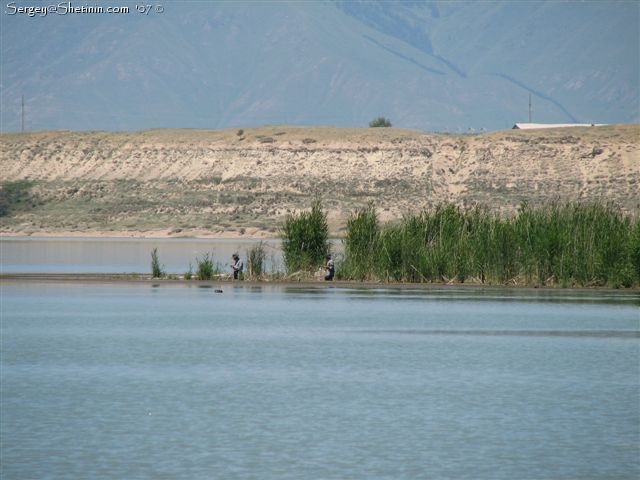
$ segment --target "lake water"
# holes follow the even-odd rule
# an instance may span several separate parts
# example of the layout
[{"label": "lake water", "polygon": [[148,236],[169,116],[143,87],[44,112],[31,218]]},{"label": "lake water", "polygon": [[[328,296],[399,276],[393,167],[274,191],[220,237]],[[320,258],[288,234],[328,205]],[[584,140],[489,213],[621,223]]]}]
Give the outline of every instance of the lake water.
[{"label": "lake water", "polygon": [[1,305],[0,476],[4,479],[170,479],[637,479],[640,475],[640,299],[637,294],[613,293],[437,289],[427,290],[221,285],[222,289],[162,284],[93,284],[2,281]]},{"label": "lake water", "polygon": [[[167,273],[182,274],[189,270],[189,262],[196,269],[196,258],[202,258],[207,253],[212,254],[214,261],[224,270],[230,270],[231,255],[236,251],[246,259],[246,251],[258,244],[259,240],[235,239],[172,239],[60,237],[5,237],[0,240],[1,269],[3,273],[150,273],[151,251],[157,247],[160,261]],[[264,240],[267,272],[282,269],[282,257],[279,240]]]}]

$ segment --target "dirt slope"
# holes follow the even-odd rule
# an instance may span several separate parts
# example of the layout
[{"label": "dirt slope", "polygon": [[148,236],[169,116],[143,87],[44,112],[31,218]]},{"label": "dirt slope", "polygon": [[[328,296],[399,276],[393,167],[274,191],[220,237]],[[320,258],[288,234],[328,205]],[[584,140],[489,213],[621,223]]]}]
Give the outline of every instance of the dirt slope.
[{"label": "dirt slope", "polygon": [[512,212],[520,202],[613,200],[628,212],[640,211],[640,125],[615,126],[527,131],[514,130],[474,135],[444,135],[389,128],[361,129],[270,127],[255,129],[211,131],[195,130],[162,130],[120,133],[94,132],[67,132],[7,133],[0,135],[0,154],[3,183],[29,180],[29,201],[10,209],[9,214],[0,218],[0,231],[4,234],[100,234],[190,235],[273,236],[286,213],[306,208],[315,192],[323,197],[334,233],[340,232],[350,211],[373,200],[383,220],[395,219],[407,212],[446,201],[466,205],[481,203],[504,213]]}]

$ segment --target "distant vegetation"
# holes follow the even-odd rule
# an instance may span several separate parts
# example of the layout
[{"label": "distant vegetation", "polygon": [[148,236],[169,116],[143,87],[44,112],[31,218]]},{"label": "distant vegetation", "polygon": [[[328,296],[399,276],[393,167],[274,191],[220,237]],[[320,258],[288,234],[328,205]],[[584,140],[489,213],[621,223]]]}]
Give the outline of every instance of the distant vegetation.
[{"label": "distant vegetation", "polygon": [[511,218],[502,218],[481,207],[462,209],[453,205],[441,205],[434,209],[406,217],[399,223],[379,225],[375,210],[371,205],[352,214],[348,222],[345,240],[345,255],[336,275],[340,279],[409,282],[460,282],[471,281],[488,284],[523,285],[593,286],[628,287],[640,284],[640,220],[625,216],[613,205],[591,204],[553,204],[537,208],[522,204],[517,215]]},{"label": "distant vegetation", "polygon": [[369,127],[391,127],[392,125],[390,120],[386,118],[382,117],[379,117],[369,122]]},{"label": "distant vegetation", "polygon": [[312,204],[311,210],[297,214],[292,214],[287,216],[281,230],[283,258],[286,270],[290,273],[300,271],[310,271],[323,264],[324,256],[330,253],[329,233],[326,213],[323,208],[321,200],[316,198]]}]

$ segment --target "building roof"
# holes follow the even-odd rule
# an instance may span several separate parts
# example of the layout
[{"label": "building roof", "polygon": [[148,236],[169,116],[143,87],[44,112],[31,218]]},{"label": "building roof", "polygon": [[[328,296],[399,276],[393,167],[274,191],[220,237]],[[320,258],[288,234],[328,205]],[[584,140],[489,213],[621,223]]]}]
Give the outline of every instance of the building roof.
[{"label": "building roof", "polygon": [[511,129],[545,129],[556,128],[579,127],[584,127],[603,126],[607,124],[550,124],[528,123],[516,123]]}]

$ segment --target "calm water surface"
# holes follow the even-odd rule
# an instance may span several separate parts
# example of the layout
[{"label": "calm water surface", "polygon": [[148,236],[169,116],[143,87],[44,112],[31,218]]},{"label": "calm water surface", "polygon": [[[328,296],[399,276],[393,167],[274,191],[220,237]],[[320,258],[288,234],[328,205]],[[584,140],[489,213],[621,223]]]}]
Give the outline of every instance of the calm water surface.
[{"label": "calm water surface", "polygon": [[[258,244],[259,240],[229,239],[192,239],[186,238],[164,239],[130,238],[70,238],[6,237],[0,239],[0,268],[3,273],[150,273],[151,251],[157,247],[160,261],[167,273],[182,274],[189,270],[189,263],[196,269],[196,258],[202,258],[207,253],[211,254],[214,261],[221,269],[229,271],[232,253],[237,252],[246,259],[246,251]],[[266,251],[266,267],[268,271],[280,270],[282,266],[282,257],[279,240],[264,240],[263,244]]]},{"label": "calm water surface", "polygon": [[353,290],[337,288],[234,287],[226,283],[221,294],[211,288],[129,284],[25,283],[3,281],[1,301],[1,478],[6,479],[67,479],[71,478],[184,479],[637,479],[640,475],[640,301],[637,295],[601,293],[542,293],[456,290]]}]

